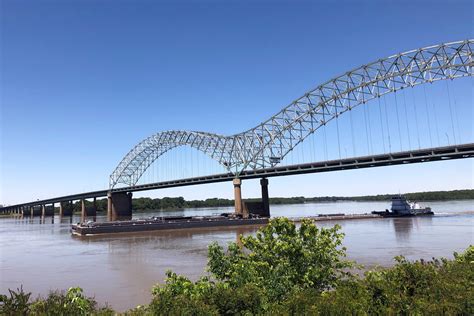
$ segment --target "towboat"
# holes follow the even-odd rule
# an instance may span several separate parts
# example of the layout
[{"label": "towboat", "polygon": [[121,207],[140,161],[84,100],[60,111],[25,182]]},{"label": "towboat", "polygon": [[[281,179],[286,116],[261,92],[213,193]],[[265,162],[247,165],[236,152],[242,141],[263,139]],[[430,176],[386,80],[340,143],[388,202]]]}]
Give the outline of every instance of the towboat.
[{"label": "towboat", "polygon": [[372,214],[376,214],[385,217],[398,217],[413,216],[434,215],[434,213],[430,207],[426,207],[422,208],[418,203],[408,201],[404,196],[399,194],[399,195],[392,197],[391,202],[392,200],[391,210],[379,211],[373,211]]}]

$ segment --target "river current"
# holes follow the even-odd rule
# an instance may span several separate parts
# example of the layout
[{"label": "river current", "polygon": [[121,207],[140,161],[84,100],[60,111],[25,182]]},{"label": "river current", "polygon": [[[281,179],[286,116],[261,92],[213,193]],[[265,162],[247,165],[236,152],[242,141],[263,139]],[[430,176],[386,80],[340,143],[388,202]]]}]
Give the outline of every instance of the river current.
[{"label": "river current", "polygon": [[[102,304],[106,302],[119,312],[150,301],[150,290],[153,285],[163,281],[165,271],[169,269],[194,279],[204,274],[207,258],[207,246],[214,240],[223,245],[236,240],[238,234],[253,234],[258,227],[242,227],[184,230],[161,232],[151,232],[82,238],[70,236],[70,223],[79,221],[78,217],[55,218],[47,217],[44,223],[40,223],[40,218],[24,219],[10,217],[0,218],[0,293],[5,294],[9,288],[16,288],[22,285],[25,290],[33,292],[33,296],[46,295],[50,290],[81,286],[89,296],[94,296]],[[410,259],[441,257],[452,257],[453,251],[462,251],[474,242],[474,200],[467,201],[427,202],[423,204],[431,207],[436,215],[431,217],[371,219],[319,222],[319,226],[331,226],[338,223],[345,234],[344,244],[347,248],[348,258],[368,267],[393,265],[393,256],[403,255]],[[271,205],[272,216],[300,217],[336,213],[357,214],[390,208],[389,203],[383,202],[346,202],[312,203],[292,205]],[[231,207],[139,212],[134,213],[134,218],[169,215],[208,215],[232,211]],[[105,220],[99,216],[97,220]]]}]

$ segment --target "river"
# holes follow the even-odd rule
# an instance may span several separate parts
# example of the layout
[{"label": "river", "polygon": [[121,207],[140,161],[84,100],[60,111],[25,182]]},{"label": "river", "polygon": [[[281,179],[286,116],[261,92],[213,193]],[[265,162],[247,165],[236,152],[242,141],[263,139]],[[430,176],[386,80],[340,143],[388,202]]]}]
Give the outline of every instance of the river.
[{"label": "river", "polygon": [[[86,238],[72,237],[70,233],[70,218],[61,218],[48,218],[40,225],[40,218],[24,219],[10,217],[0,218],[0,293],[5,294],[8,288],[16,288],[22,285],[25,290],[33,292],[33,296],[44,295],[54,289],[66,289],[72,286],[81,286],[87,295],[94,296],[102,304],[106,302],[119,312],[150,301],[150,290],[153,285],[163,281],[165,271],[169,269],[195,279],[204,273],[208,244],[215,240],[223,245],[236,240],[237,235],[255,233],[256,227],[242,227],[153,232]],[[427,202],[436,215],[432,217],[370,219],[324,222],[318,222],[319,226],[341,225],[345,235],[344,244],[347,248],[348,258],[369,267],[378,265],[387,266],[393,264],[393,256],[403,255],[410,259],[438,257],[452,257],[453,251],[462,251],[474,242],[474,200],[467,201]],[[313,203],[290,205],[271,205],[272,216],[296,217],[335,213],[357,214],[389,208],[389,203],[381,202],[345,202]],[[141,217],[169,215],[207,215],[232,211],[232,208],[211,208],[187,209],[172,211],[136,212],[133,217]],[[72,222],[80,221],[78,217],[73,217]],[[97,220],[105,220],[99,216]]]}]

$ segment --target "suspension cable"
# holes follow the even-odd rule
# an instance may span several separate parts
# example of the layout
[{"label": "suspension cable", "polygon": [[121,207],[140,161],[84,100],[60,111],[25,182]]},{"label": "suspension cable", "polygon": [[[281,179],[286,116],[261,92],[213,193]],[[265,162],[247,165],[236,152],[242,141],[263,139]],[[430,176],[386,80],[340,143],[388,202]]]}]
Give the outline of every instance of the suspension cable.
[{"label": "suspension cable", "polygon": [[372,154],[374,150],[373,143],[372,130],[371,123],[370,108],[368,108],[367,111],[367,116],[369,132],[370,150]]},{"label": "suspension cable", "polygon": [[396,91],[394,91],[395,105],[397,119],[397,123],[399,138],[400,146],[400,150],[403,151],[402,138],[401,134],[400,121],[398,107],[398,102],[397,95]]},{"label": "suspension cable", "polygon": [[406,92],[404,91],[402,92],[404,104],[405,119],[407,131],[408,136],[409,150],[411,150],[412,149],[411,144],[410,131],[409,127],[408,114],[406,100]]},{"label": "suspension cable", "polygon": [[363,107],[364,111],[364,122],[366,134],[367,148],[367,154],[370,155],[370,147],[368,131],[367,114],[367,106],[364,105]]},{"label": "suspension cable", "polygon": [[300,143],[301,149],[302,159],[302,163],[306,162],[305,161],[304,154],[303,142]]},{"label": "suspension cable", "polygon": [[328,160],[328,156],[327,141],[326,124],[326,122],[324,122],[323,130],[324,132],[324,144],[325,156],[325,160]]},{"label": "suspension cable", "polygon": [[311,134],[310,148],[312,157],[312,160],[313,162],[316,161],[314,143],[314,135],[315,137],[314,130]]},{"label": "suspension cable", "polygon": [[351,136],[352,140],[353,154],[354,158],[356,155],[356,149],[354,135],[353,119],[352,116],[352,109],[353,108],[349,107],[349,113],[351,129]]},{"label": "suspension cable", "polygon": [[431,127],[431,123],[428,106],[427,96],[426,89],[425,85],[423,85],[424,96],[425,102],[426,114],[428,123],[428,127],[430,143],[431,147],[433,147],[432,136]]},{"label": "suspension cable", "polygon": [[378,97],[379,112],[380,122],[382,134],[382,141],[384,154],[386,151],[385,142],[385,138],[383,125],[382,118],[382,108],[380,100],[380,94]]},{"label": "suspension cable", "polygon": [[[413,103],[415,116],[415,122],[417,134],[418,146],[419,149],[421,149],[421,144],[420,140],[419,127],[418,120],[417,109],[415,95],[412,88],[411,92],[412,92]],[[412,87],[413,89],[413,86]]]},{"label": "suspension cable", "polygon": [[446,81],[446,84],[448,95],[449,109],[451,122],[452,130],[453,134],[454,144],[457,144],[455,130],[453,118],[453,114],[451,102],[450,91],[448,81]]},{"label": "suspension cable", "polygon": [[338,123],[339,112],[338,114],[336,109],[336,123],[337,131],[338,147],[339,155],[339,159],[342,159],[341,154],[340,140],[339,129],[339,121]]},{"label": "suspension cable", "polygon": [[387,130],[388,136],[389,153],[390,152],[392,152],[391,141],[390,130],[388,118],[387,105],[385,97],[383,100],[384,102],[385,118]]},{"label": "suspension cable", "polygon": [[459,121],[459,117],[457,109],[458,109],[457,104],[456,95],[454,92],[453,96],[454,104],[454,112],[455,122],[457,126],[458,142],[461,143],[462,143],[461,136],[460,125]]}]

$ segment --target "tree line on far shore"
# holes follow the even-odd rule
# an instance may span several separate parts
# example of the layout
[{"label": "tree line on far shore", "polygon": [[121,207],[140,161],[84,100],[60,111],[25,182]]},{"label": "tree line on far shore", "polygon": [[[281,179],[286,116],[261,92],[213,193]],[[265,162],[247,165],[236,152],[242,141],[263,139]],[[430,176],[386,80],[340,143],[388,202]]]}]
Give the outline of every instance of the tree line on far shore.
[{"label": "tree line on far shore", "polygon": [[[160,210],[190,208],[199,208],[206,207],[210,208],[221,207],[229,207],[234,205],[234,199],[211,198],[203,200],[186,200],[182,197],[147,198],[144,197],[140,198],[133,198],[132,203],[134,211]],[[325,202],[348,201],[384,201],[389,202],[392,196],[397,194],[384,194],[382,195],[354,196],[348,197],[333,196],[313,197],[278,197],[270,198],[270,204],[276,205],[287,204],[295,204]],[[434,201],[463,200],[474,199],[474,190],[470,189],[465,190],[439,191],[408,193],[404,194],[406,198],[412,201]],[[96,202],[98,211],[107,211],[107,199],[101,199]],[[81,206],[79,201],[74,203],[74,210],[79,212]],[[92,206],[92,201],[86,201],[86,207]],[[259,201],[256,197],[255,199],[246,199],[246,201]]]}]

